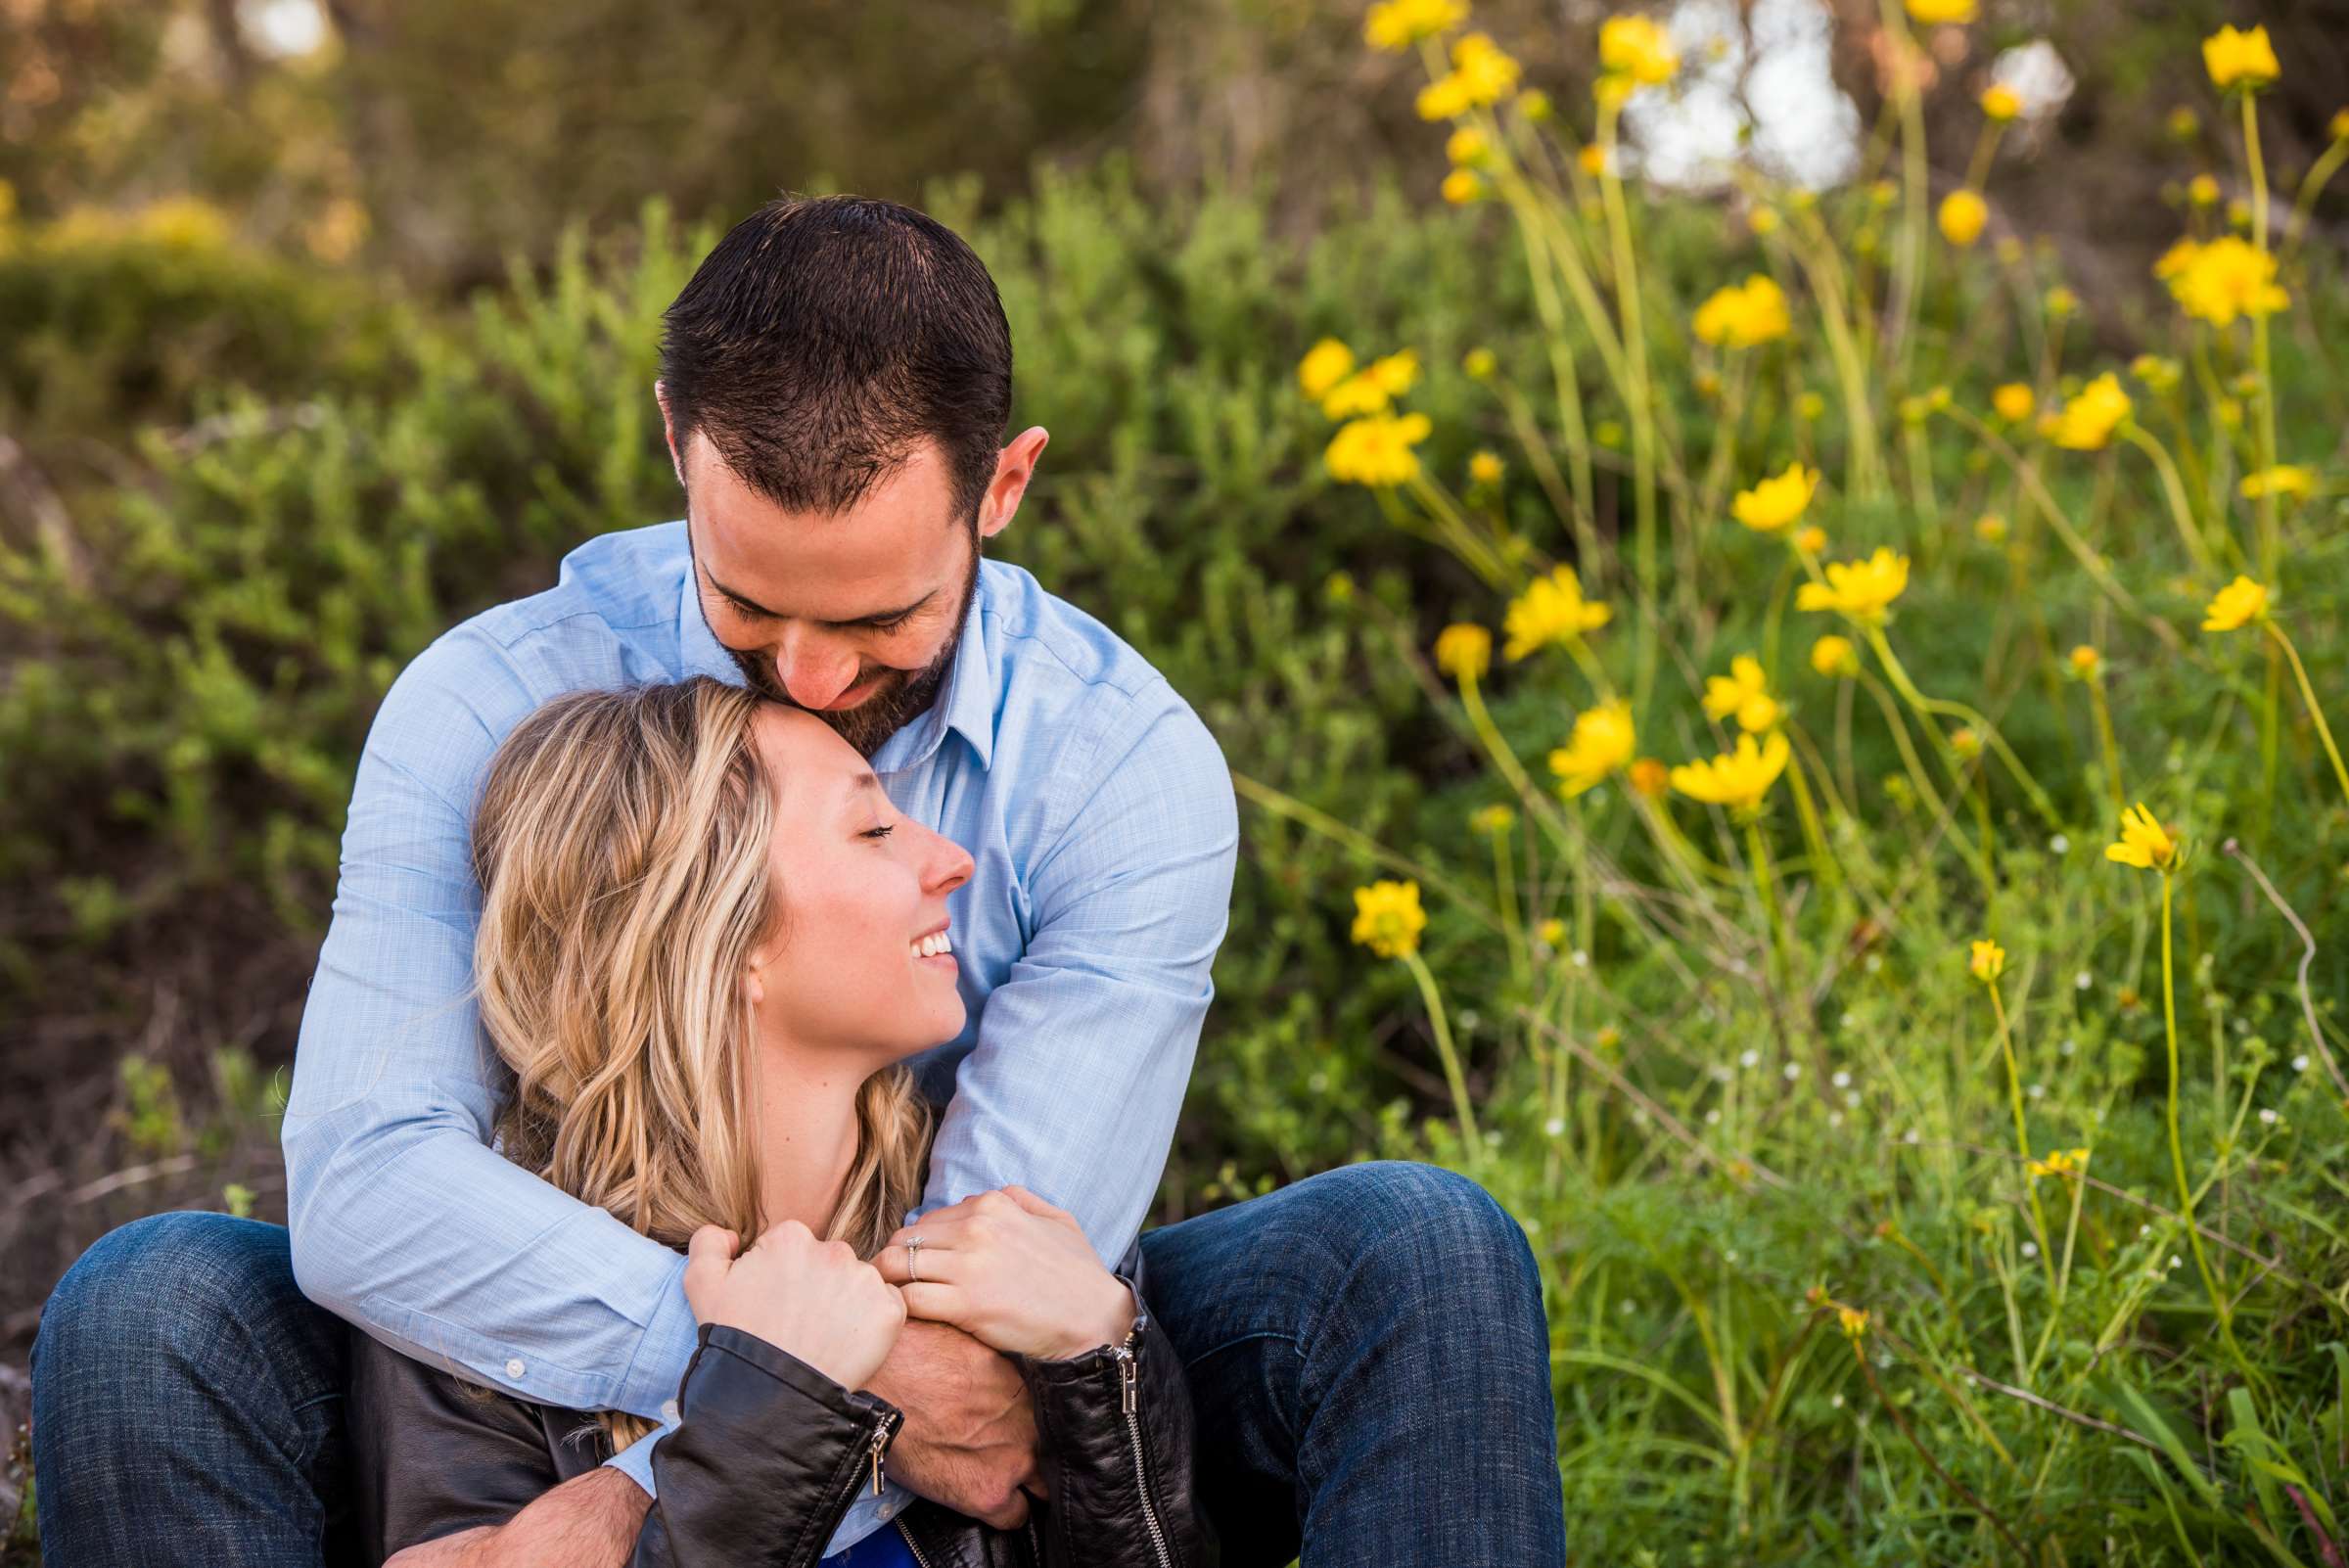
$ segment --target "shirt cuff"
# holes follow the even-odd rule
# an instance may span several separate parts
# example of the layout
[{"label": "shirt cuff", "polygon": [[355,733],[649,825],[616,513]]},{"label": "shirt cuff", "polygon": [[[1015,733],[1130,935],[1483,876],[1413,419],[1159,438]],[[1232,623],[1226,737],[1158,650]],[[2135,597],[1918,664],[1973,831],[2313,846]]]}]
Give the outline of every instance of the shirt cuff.
[{"label": "shirt cuff", "polygon": [[646,1434],[604,1462],[606,1466],[617,1468],[632,1480],[650,1497],[657,1496],[652,1471],[652,1449],[660,1438],[676,1429],[677,1422],[666,1421],[658,1428]]},{"label": "shirt cuff", "polygon": [[614,1407],[652,1418],[668,1419],[698,1342],[698,1326],[682,1284],[686,1258],[678,1254],[631,1362],[622,1378]]}]

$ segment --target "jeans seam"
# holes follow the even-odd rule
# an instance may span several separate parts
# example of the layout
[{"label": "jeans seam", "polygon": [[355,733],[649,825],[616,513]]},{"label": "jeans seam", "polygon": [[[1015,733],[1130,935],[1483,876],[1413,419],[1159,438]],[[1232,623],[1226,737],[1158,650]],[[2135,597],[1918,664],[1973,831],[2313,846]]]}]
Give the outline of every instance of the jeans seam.
[{"label": "jeans seam", "polygon": [[1298,1336],[1277,1330],[1254,1330],[1241,1333],[1197,1354],[1184,1358],[1182,1363],[1186,1372],[1205,1360],[1247,1342],[1260,1339],[1286,1340],[1293,1351],[1298,1351]]}]

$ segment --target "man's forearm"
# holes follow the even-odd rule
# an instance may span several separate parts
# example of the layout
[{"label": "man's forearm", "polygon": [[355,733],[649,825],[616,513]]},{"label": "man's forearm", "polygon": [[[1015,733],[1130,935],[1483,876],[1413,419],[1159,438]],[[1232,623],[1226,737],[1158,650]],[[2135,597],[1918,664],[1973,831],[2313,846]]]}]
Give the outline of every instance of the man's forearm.
[{"label": "man's forearm", "polygon": [[609,1467],[600,1467],[552,1488],[501,1525],[468,1539],[461,1552],[445,1561],[420,1560],[399,1561],[399,1568],[539,1568],[558,1563],[564,1568],[622,1568],[628,1562],[652,1499],[631,1478]]},{"label": "man's forearm", "polygon": [[917,1494],[1002,1528],[1017,1528],[1027,1513],[1023,1489],[1044,1497],[1032,1397],[1012,1360],[958,1328],[928,1319],[908,1319],[887,1360],[865,1387],[904,1411],[906,1418],[888,1458],[891,1477]]}]

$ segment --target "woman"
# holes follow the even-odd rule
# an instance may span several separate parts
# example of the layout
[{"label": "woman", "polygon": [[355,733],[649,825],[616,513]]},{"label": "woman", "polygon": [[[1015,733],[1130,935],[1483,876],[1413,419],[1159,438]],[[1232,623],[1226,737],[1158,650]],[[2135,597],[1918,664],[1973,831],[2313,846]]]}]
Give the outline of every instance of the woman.
[{"label": "woman", "polygon": [[[678,1392],[678,1428],[655,1446],[655,1498],[633,1562],[813,1566],[859,1487],[879,1488],[901,1412],[864,1390],[908,1315],[954,1323],[1014,1360],[1035,1398],[1051,1498],[1019,1532],[998,1531],[922,1499],[852,1554],[855,1564],[1190,1568],[1215,1561],[1214,1543],[1190,1497],[1190,1414],[1180,1365],[1142,1304],[1138,1243],[1116,1273],[1102,1268],[1074,1219],[1018,1187],[977,1196],[899,1227],[921,1194],[933,1117],[903,1061],[963,1028],[945,899],[973,868],[964,851],[896,811],[859,755],[814,716],[702,679],[557,698],[514,729],[493,759],[475,819],[473,853],[484,899],[475,964],[485,1032],[514,1078],[496,1130],[505,1155],[688,1256],[683,1281],[700,1339]],[[354,1332],[349,1412],[362,1525],[377,1555],[504,1518],[653,1428],[633,1413],[556,1410],[484,1390]]]}]

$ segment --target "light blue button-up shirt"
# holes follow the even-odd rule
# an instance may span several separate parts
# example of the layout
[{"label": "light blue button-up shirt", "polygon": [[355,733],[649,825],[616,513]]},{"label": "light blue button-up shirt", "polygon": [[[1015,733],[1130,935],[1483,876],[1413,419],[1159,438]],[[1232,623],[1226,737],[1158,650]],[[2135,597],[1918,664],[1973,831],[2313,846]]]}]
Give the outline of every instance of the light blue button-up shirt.
[{"label": "light blue button-up shirt", "polygon": [[[422,651],[389,690],[367,739],[348,813],[338,895],[304,1015],[283,1134],[294,1269],[304,1293],[394,1347],[545,1405],[622,1409],[668,1423],[698,1329],[682,1288],[683,1256],[508,1162],[489,1145],[498,1098],[509,1081],[482,1033],[470,987],[480,894],[469,864],[469,822],[491,753],[520,718],[559,693],[707,674],[739,685],[741,674],[703,619],[682,522],[593,538],[565,558],[556,587],[477,615]],[[1118,1260],[1138,1231],[1162,1173],[1212,988],[1210,966],[1224,932],[1238,833],[1231,782],[1216,742],[1183,699],[1129,646],[1014,567],[989,561],[940,699],[870,759],[897,807],[968,849],[976,873],[948,901],[968,1023],[959,1037],[913,1060],[933,1097],[946,1101],[920,1213],[1014,1181],[1073,1213],[1105,1262]],[[894,1483],[858,1497],[827,1549],[840,1551],[901,1511],[909,1495]],[[651,1492],[653,1433],[611,1460]]]}]

